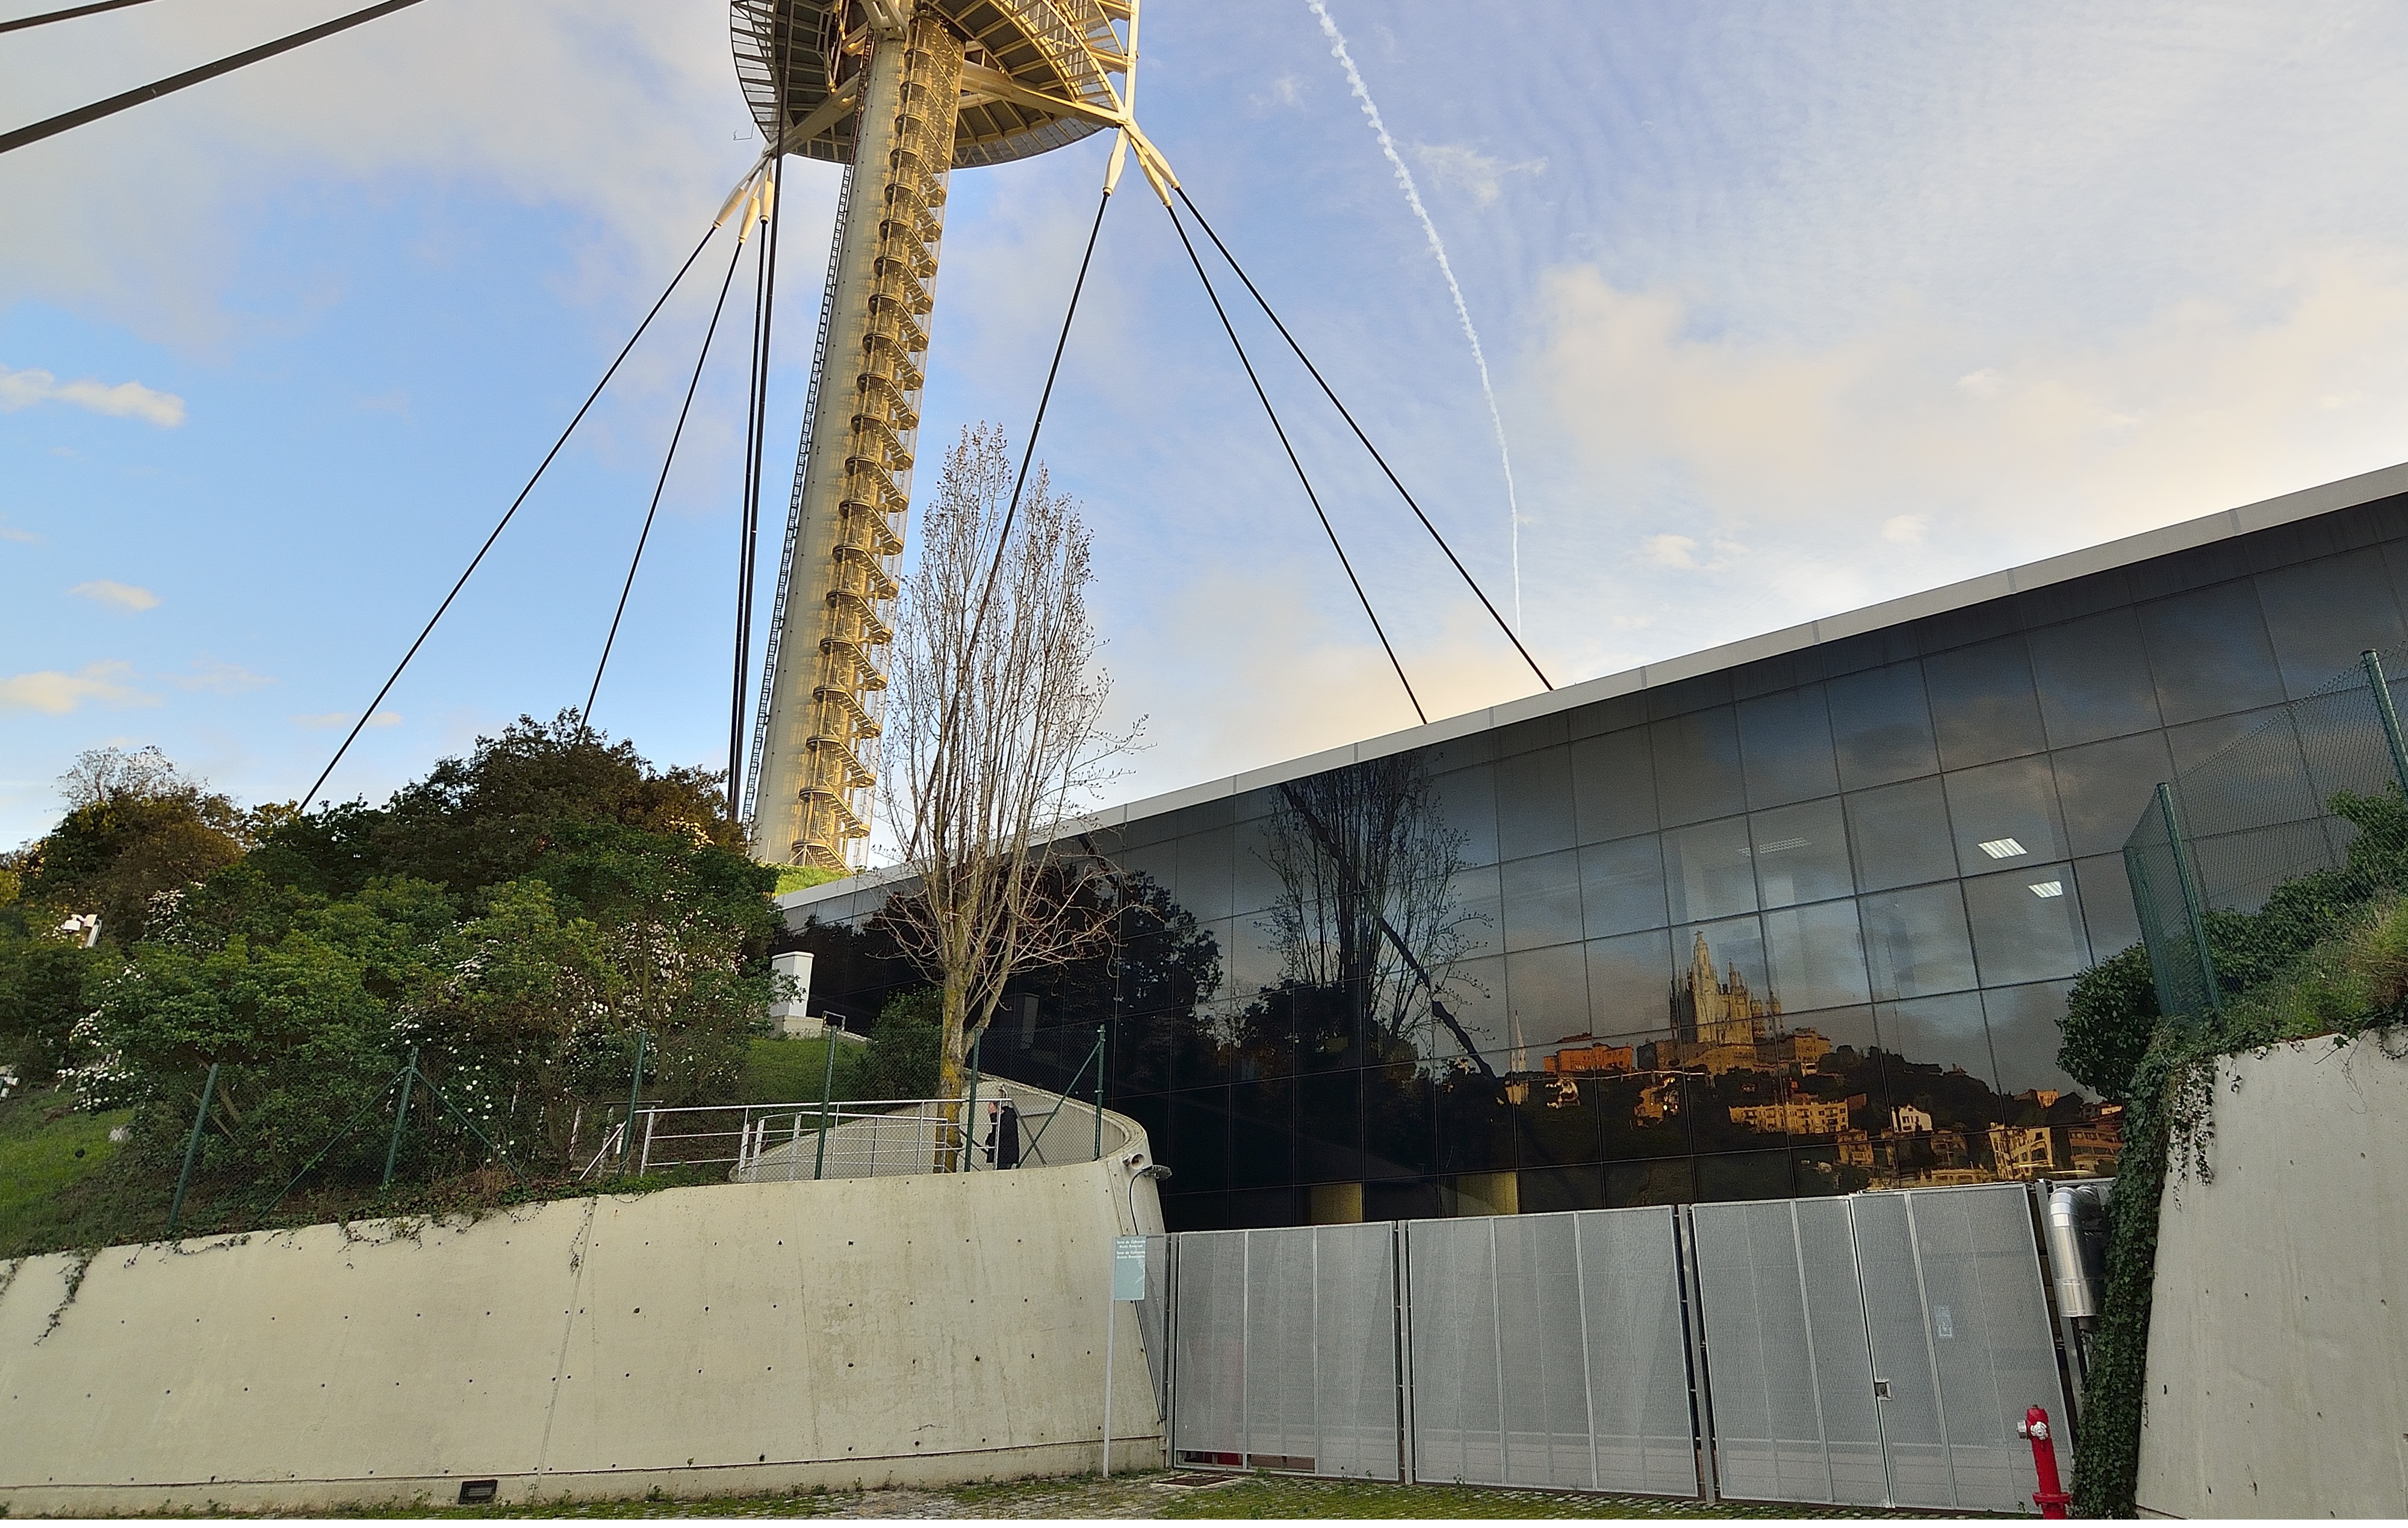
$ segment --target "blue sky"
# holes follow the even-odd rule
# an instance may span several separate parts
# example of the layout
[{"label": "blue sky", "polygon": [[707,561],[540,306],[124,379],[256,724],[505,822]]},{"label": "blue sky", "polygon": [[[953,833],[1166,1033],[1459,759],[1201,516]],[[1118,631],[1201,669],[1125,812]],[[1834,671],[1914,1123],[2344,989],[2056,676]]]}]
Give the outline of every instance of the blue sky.
[{"label": "blue sky", "polygon": [[[1328,1],[1445,243],[1487,353],[1520,491],[1525,637],[1560,683],[2408,459],[2408,13],[2396,7],[1516,6]],[[150,743],[247,802],[300,793],[755,153],[716,0],[429,0],[401,15],[0,160],[0,844],[38,835],[57,814],[54,777],[84,747]],[[1138,796],[1394,729],[1412,721],[1161,213],[1132,177],[1110,215],[1041,451],[1095,524],[1115,701],[1153,739],[1115,793]],[[1154,0],[1146,17],[1143,117],[1184,179],[1500,604],[1511,587],[1504,487],[1476,373],[1439,271],[1305,0]],[[716,282],[709,254],[327,788],[373,799],[508,721],[580,702]],[[1025,430],[1104,164],[1101,139],[953,179],[923,450],[983,418]],[[741,329],[724,333],[595,717],[663,763],[724,757],[741,421]],[[1258,324],[1245,331],[1433,717],[1523,693],[1532,682]],[[351,8],[326,0],[138,7],[0,40],[7,123],[33,120]],[[771,526],[784,504],[837,177],[802,164],[790,177],[768,473]]]}]

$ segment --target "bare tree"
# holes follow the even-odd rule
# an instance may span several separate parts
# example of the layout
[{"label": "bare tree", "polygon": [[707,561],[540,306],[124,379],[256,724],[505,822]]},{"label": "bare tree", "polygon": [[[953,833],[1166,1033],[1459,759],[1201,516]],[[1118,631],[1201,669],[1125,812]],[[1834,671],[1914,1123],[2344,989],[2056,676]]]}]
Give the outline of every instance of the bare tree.
[{"label": "bare tree", "polygon": [[1113,735],[1103,724],[1110,678],[1096,662],[1099,645],[1084,599],[1092,573],[1090,536],[1072,501],[1054,491],[1039,466],[1006,533],[1014,473],[1002,430],[981,424],[947,453],[941,483],[924,511],[919,564],[902,593],[883,745],[883,808],[919,890],[895,899],[888,915],[904,948],[939,980],[943,995],[939,1092],[959,1099],[971,1044],[991,1021],[1013,975],[1094,955],[1109,942],[1111,896],[1091,884],[1111,872],[1097,856],[1062,841],[1095,792],[1117,775],[1114,761],[1134,748],[1138,729]]}]

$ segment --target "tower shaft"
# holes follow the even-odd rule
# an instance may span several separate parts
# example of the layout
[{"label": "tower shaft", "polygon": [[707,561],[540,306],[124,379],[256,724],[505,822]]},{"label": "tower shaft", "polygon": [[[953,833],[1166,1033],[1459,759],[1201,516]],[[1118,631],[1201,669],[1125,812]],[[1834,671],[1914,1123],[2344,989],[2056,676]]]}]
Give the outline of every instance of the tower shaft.
[{"label": "tower shaft", "polygon": [[761,860],[842,870],[869,830],[898,560],[903,550],[948,171],[953,159],[965,51],[960,38],[925,14],[891,32],[869,36],[850,189],[838,237],[821,364],[791,511],[790,544],[756,780],[752,852]]}]

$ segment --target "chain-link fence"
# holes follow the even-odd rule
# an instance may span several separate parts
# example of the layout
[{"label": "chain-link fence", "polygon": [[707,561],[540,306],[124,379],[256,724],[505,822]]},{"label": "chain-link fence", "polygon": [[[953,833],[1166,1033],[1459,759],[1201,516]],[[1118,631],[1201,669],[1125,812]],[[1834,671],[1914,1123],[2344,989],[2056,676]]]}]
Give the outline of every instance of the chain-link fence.
[{"label": "chain-link fence", "polygon": [[2394,693],[2408,677],[2408,647],[2374,651],[2157,790],[2124,846],[2127,868],[2162,1014],[2204,1016],[2330,930],[2339,912],[2386,888],[2399,889],[2408,862],[2408,748],[2403,748]]}]

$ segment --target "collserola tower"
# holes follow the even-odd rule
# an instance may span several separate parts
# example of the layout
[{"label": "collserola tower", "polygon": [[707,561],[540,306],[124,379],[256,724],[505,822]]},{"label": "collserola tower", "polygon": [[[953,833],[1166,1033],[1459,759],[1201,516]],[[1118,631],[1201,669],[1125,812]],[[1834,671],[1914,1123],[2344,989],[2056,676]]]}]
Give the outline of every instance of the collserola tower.
[{"label": "collserola tower", "polygon": [[1132,147],[1150,179],[1158,162],[1132,121],[1139,0],[733,0],[732,18],[738,77],[770,150],[848,165],[817,341],[813,377],[771,619],[745,810],[756,859],[842,870],[856,863],[869,831],[899,557],[903,551],[950,171],[1027,158],[1111,128],[1123,133],[1111,173]]}]

